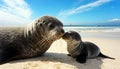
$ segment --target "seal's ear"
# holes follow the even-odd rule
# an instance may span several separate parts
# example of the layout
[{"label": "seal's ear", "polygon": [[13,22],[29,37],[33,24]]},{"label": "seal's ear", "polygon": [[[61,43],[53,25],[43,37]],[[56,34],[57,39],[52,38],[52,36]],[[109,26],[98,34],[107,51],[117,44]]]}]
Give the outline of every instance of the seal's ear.
[{"label": "seal's ear", "polygon": [[37,26],[42,26],[46,23],[45,22],[44,20],[38,20],[40,19],[36,20],[35,22]]},{"label": "seal's ear", "polygon": [[47,24],[45,23],[40,23],[39,26],[45,26]]},{"label": "seal's ear", "polygon": [[43,21],[39,21],[39,26],[44,26],[45,24],[45,22]]},{"label": "seal's ear", "polygon": [[48,23],[47,22],[43,20],[44,21],[40,21],[39,24],[41,26],[47,25]]}]

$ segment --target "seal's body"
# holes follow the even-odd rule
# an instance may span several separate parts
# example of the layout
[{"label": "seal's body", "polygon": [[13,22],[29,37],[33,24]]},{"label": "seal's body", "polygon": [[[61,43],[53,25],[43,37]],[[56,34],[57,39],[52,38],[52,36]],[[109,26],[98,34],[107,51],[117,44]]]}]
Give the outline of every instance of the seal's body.
[{"label": "seal's body", "polygon": [[85,63],[88,58],[94,58],[100,56],[101,57],[113,59],[115,58],[112,58],[101,53],[100,50],[97,45],[91,42],[83,42],[80,35],[78,35],[80,34],[74,31],[68,31],[70,32],[66,32],[63,36],[62,38],[67,42],[67,49],[69,53],[69,57],[70,55],[72,57],[77,59],[75,60],[81,63]]},{"label": "seal's body", "polygon": [[32,24],[22,27],[0,27],[0,64],[7,62],[11,60],[16,59],[27,58],[36,56],[41,55],[46,52],[52,43],[53,42],[58,39],[61,38],[64,33],[64,31],[62,27],[63,27],[63,25],[59,20],[54,17],[48,16],[44,16],[40,18],[39,18],[32,23]]}]

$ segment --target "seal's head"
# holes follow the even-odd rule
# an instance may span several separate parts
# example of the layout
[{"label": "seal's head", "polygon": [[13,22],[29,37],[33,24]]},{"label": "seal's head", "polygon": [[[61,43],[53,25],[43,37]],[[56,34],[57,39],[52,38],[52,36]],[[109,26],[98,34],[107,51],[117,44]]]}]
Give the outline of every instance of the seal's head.
[{"label": "seal's head", "polygon": [[[61,21],[60,22],[57,18],[50,16],[45,16],[41,17],[35,20],[32,24],[28,25],[26,25],[28,26],[23,28],[25,28],[24,31],[24,41],[22,42],[26,42],[23,44],[27,44],[25,45],[26,49],[25,47],[24,52],[25,50],[24,54],[22,54],[23,57],[28,56],[26,57],[34,56],[39,54],[40,55],[46,52],[54,41],[60,38],[64,35],[63,25]],[[27,48],[26,46],[27,45],[28,45]]]},{"label": "seal's head", "polygon": [[68,44],[71,43],[69,44],[80,43],[81,39],[81,36],[79,35],[80,34],[74,31],[69,31],[65,33],[62,37]]},{"label": "seal's head", "polygon": [[[41,17],[35,20],[33,24],[32,23],[32,27],[28,28],[28,32],[27,30],[28,34],[34,33],[31,35],[34,35],[34,39],[36,37],[37,38],[41,37],[40,38],[55,40],[58,39],[62,37],[64,33],[63,26],[62,22],[57,19],[57,18],[50,16],[44,16],[42,17]],[[39,37],[37,37],[38,35]]]},{"label": "seal's head", "polygon": [[[38,21],[37,19],[38,22],[37,23],[39,27],[41,27],[41,26],[44,27],[45,31],[47,35],[46,37],[48,38],[53,37],[52,39],[56,38],[54,39],[58,38],[59,40],[60,36],[61,38],[64,33],[63,26],[62,22],[57,19],[57,18],[50,16],[45,16],[41,17]],[[39,26],[39,25],[40,25],[40,26]]]}]

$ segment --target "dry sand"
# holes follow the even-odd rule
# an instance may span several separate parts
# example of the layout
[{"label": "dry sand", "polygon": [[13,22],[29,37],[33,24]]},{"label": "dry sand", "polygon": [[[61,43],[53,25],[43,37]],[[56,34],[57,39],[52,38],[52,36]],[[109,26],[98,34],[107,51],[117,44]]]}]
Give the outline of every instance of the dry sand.
[{"label": "dry sand", "polygon": [[[102,52],[103,53],[109,56],[116,58],[115,60],[108,59],[106,58],[104,59],[99,57],[99,58],[90,59],[89,58],[85,64],[81,64],[77,62],[72,58],[66,55],[68,53],[66,49],[67,45],[66,47],[66,43],[65,41],[61,39],[54,42],[50,48],[43,56],[29,59],[20,60],[12,61],[8,63],[6,63],[2,65],[0,65],[0,69],[120,69],[120,40],[119,36],[120,32],[115,34],[112,33],[114,32],[109,33],[105,33],[101,32],[93,33],[83,32],[85,33],[81,33],[82,37],[83,40],[85,41],[89,41],[93,42],[98,45]],[[87,33],[89,36],[86,36]],[[96,37],[93,36],[97,35],[96,36]],[[89,35],[90,33],[91,35]]]}]

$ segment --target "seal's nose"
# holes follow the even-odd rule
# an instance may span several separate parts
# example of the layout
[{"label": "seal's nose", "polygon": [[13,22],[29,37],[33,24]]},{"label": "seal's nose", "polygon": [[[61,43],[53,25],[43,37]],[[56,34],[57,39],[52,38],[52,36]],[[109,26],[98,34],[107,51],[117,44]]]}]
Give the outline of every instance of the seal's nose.
[{"label": "seal's nose", "polygon": [[67,31],[63,36],[63,37],[67,37],[69,34]]},{"label": "seal's nose", "polygon": [[68,40],[70,36],[68,32],[66,32],[62,37],[63,39]]}]

